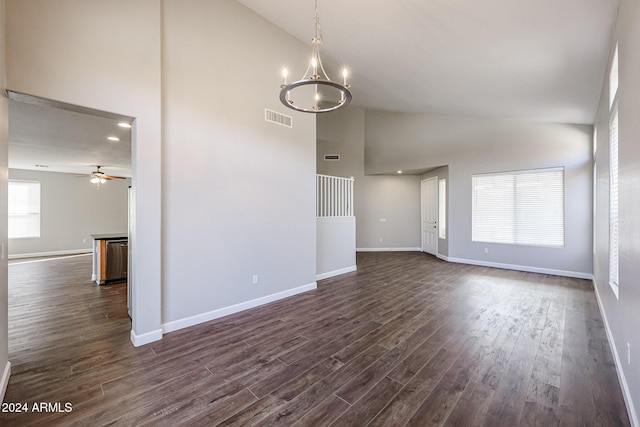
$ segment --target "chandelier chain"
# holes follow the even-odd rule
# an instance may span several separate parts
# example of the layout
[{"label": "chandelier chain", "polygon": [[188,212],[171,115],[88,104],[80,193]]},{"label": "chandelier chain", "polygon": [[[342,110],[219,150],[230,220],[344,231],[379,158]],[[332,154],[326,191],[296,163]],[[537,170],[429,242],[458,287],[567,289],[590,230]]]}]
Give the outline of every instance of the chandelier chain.
[{"label": "chandelier chain", "polygon": [[319,43],[322,43],[322,34],[320,25],[319,21],[318,4],[318,0],[315,0],[315,39],[317,39]]}]

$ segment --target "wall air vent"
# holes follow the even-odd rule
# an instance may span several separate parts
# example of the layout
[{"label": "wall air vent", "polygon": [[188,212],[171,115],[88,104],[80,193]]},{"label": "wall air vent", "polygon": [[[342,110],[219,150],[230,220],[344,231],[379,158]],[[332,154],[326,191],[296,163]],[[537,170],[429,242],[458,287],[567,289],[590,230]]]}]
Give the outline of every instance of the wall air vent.
[{"label": "wall air vent", "polygon": [[292,128],[292,117],[283,114],[269,109],[265,109],[265,121]]},{"label": "wall air vent", "polygon": [[325,154],[324,156],[324,160],[327,161],[339,161],[340,159],[340,155],[338,154]]}]

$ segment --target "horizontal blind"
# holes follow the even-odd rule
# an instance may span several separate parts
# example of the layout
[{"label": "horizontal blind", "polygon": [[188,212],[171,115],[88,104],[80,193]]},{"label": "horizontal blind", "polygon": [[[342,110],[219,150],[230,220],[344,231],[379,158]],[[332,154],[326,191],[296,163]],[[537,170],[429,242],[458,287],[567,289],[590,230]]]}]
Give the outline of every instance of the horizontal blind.
[{"label": "horizontal blind", "polygon": [[560,247],[564,246],[564,171],[560,169],[543,169],[545,170],[522,171],[502,173],[473,175],[472,241],[523,245]]},{"label": "horizontal blind", "polygon": [[27,181],[14,181],[10,180],[8,183],[8,238],[19,238],[40,237],[40,183]]}]

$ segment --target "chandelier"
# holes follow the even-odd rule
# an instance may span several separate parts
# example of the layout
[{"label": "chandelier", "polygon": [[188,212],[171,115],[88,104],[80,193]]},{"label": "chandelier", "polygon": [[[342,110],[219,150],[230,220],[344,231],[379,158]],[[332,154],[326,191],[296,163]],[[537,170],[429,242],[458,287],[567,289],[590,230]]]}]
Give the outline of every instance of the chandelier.
[{"label": "chandelier", "polygon": [[347,106],[352,101],[351,86],[347,83],[348,71],[343,68],[342,79],[342,84],[332,81],[324,70],[320,56],[319,47],[322,41],[318,15],[317,0],[315,0],[315,36],[312,40],[312,53],[311,60],[303,77],[299,80],[287,83],[288,69],[283,69],[283,82],[281,86],[280,99],[285,106],[298,111],[310,113],[322,113],[336,110]]}]

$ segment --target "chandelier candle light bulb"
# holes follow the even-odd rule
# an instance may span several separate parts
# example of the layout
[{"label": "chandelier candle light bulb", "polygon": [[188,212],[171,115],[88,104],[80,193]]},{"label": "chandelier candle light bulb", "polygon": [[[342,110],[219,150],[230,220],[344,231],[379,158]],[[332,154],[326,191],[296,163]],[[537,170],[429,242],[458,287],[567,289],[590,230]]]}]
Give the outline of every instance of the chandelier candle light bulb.
[{"label": "chandelier candle light bulb", "polygon": [[[352,100],[351,88],[347,81],[348,73],[345,67],[342,72],[343,76],[342,84],[331,80],[325,71],[320,56],[319,46],[322,42],[318,13],[318,1],[315,0],[315,36],[312,40],[312,53],[309,65],[302,79],[288,83],[287,79],[288,73],[286,69],[283,70],[283,81],[279,97],[282,103],[289,108],[302,112],[319,113],[333,111],[347,106]],[[314,85],[313,95],[303,86]],[[295,89],[302,88],[300,91]]]}]

